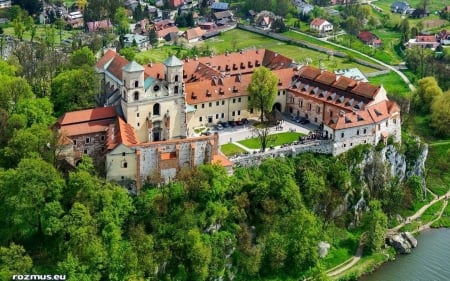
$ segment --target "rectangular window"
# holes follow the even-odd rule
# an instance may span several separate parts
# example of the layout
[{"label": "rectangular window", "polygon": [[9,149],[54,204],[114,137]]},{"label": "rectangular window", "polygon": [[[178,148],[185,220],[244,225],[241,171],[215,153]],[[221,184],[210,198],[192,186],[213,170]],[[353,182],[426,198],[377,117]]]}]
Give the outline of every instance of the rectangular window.
[{"label": "rectangular window", "polygon": [[280,91],[278,91],[277,94],[277,96],[280,96]]},{"label": "rectangular window", "polygon": [[224,118],[224,113],[221,113],[221,118]]},{"label": "rectangular window", "polygon": [[219,106],[219,101],[216,101],[216,106]]},{"label": "rectangular window", "polygon": [[386,127],[390,126],[389,125],[389,121],[386,121]]},{"label": "rectangular window", "polygon": [[234,118],[235,114],[235,111],[232,111],[232,115]]},{"label": "rectangular window", "polygon": [[136,116],[139,117],[139,113],[137,113]]},{"label": "rectangular window", "polygon": [[235,97],[234,99],[233,97],[233,103],[237,102],[236,101]]},{"label": "rectangular window", "polygon": [[344,138],[344,133],[341,133],[341,138]]},{"label": "rectangular window", "polygon": [[77,145],[77,141],[75,140],[73,140],[73,144],[76,145]]},{"label": "rectangular window", "polygon": [[317,113],[320,113],[321,109],[320,106],[317,106]]},{"label": "rectangular window", "polygon": [[127,168],[127,166],[128,166],[126,161],[122,161],[121,163],[121,167],[123,168]]},{"label": "rectangular window", "polygon": [[83,152],[85,153],[83,154],[88,154],[88,150],[86,149],[85,148]]},{"label": "rectangular window", "polygon": [[219,114],[216,114],[216,119],[219,119]]},{"label": "rectangular window", "polygon": [[209,103],[209,107],[212,107],[212,103]]},{"label": "rectangular window", "polygon": [[194,108],[197,109],[197,105],[194,105]]},{"label": "rectangular window", "polygon": [[238,116],[240,116],[240,110],[238,110],[237,113]]},{"label": "rectangular window", "polygon": [[312,104],[309,104],[309,110],[313,109],[312,108]]},{"label": "rectangular window", "polygon": [[103,134],[101,137],[102,142],[103,141],[105,140],[105,136]]},{"label": "rectangular window", "polygon": [[86,138],[85,140],[85,144],[89,144],[90,142],[90,138]]},{"label": "rectangular window", "polygon": [[365,135],[367,133],[367,129],[364,129],[363,132]]},{"label": "rectangular window", "polygon": [[222,105],[226,104],[225,103],[224,99],[223,101],[222,99]]},{"label": "rectangular window", "polygon": [[241,102],[241,98],[239,96],[238,101],[239,102]]},{"label": "rectangular window", "polygon": [[202,110],[205,106],[205,104],[202,104],[201,108],[202,106]]},{"label": "rectangular window", "polygon": [[199,122],[202,122],[202,116],[199,117]]},{"label": "rectangular window", "polygon": [[252,107],[250,110],[251,115],[252,113],[253,115],[254,110]]}]

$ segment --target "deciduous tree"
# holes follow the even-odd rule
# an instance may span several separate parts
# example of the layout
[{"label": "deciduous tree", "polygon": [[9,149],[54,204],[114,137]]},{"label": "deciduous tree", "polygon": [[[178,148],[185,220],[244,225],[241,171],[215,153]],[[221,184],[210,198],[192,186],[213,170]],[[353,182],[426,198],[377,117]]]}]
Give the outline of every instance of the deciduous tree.
[{"label": "deciduous tree", "polygon": [[274,74],[268,68],[264,67],[259,67],[254,71],[252,75],[250,84],[249,84],[247,89],[249,96],[248,109],[255,108],[260,111],[260,116],[261,122],[264,122],[264,113],[270,113],[275,100],[277,91],[278,77]]}]

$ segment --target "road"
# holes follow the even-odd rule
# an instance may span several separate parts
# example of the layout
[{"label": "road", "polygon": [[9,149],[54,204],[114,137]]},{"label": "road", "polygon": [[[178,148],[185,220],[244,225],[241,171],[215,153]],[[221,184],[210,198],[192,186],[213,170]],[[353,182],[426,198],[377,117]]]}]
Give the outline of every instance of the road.
[{"label": "road", "polygon": [[408,86],[411,91],[414,91],[415,89],[414,85],[410,82],[406,75],[393,66],[385,63],[381,61],[363,53],[345,46],[332,42],[325,40],[328,38],[318,38],[309,34],[301,32],[295,30],[291,30],[297,33],[314,39],[318,39],[328,43],[329,44],[345,49],[358,54],[368,59],[381,65],[398,74],[404,81]]}]

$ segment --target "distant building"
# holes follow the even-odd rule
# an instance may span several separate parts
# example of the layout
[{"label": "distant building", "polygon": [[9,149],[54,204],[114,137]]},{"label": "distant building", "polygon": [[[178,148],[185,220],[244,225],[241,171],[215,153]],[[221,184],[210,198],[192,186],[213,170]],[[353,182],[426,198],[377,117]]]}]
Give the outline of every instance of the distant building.
[{"label": "distant building", "polygon": [[407,2],[397,1],[396,1],[389,7],[391,8],[391,12],[395,13],[404,14],[411,14],[414,10]]},{"label": "distant building", "polygon": [[11,6],[11,1],[9,0],[0,0],[0,9],[10,8]]},{"label": "distant building", "polygon": [[215,2],[211,4],[211,9],[212,13],[223,11],[225,11],[229,10],[229,3],[219,2]]},{"label": "distant building", "polygon": [[124,37],[124,46],[127,47],[131,47],[135,44],[139,49],[144,49],[149,47],[149,37],[147,36],[135,34],[125,34]]},{"label": "distant building", "polygon": [[358,36],[359,39],[366,44],[371,46],[378,47],[382,45],[382,42],[380,38],[379,38],[374,34],[368,31],[361,31]]},{"label": "distant building", "polygon": [[357,68],[351,68],[347,69],[338,69],[334,71],[337,77],[343,76],[349,78],[359,82],[369,82],[366,76]]},{"label": "distant building", "polygon": [[310,30],[317,33],[322,34],[328,33],[333,31],[333,24],[324,19],[319,18],[315,18],[310,24]]},{"label": "distant building", "polygon": [[87,22],[86,24],[86,28],[88,32],[106,31],[110,31],[113,27],[111,21],[108,19],[104,20],[91,22]]},{"label": "distant building", "polygon": [[190,43],[196,42],[202,39],[202,37],[205,33],[206,32],[199,27],[194,27],[196,28],[192,28],[185,31],[183,35],[188,41]]},{"label": "distant building", "polygon": [[436,35],[419,35],[415,37],[417,38],[411,39],[407,42],[407,46],[410,47],[418,46],[419,47],[432,49],[433,50],[441,44],[439,43]]}]

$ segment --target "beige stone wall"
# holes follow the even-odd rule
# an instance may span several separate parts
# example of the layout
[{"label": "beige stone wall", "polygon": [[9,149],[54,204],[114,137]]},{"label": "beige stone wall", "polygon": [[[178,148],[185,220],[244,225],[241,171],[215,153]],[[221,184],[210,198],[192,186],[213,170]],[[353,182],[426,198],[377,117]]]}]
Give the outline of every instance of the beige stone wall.
[{"label": "beige stone wall", "polygon": [[109,181],[113,181],[130,180],[137,181],[137,173],[138,169],[137,164],[137,156],[135,150],[124,145],[120,145],[106,155],[106,179]]}]

